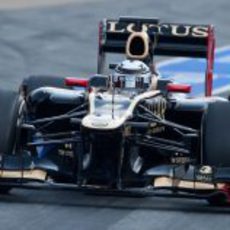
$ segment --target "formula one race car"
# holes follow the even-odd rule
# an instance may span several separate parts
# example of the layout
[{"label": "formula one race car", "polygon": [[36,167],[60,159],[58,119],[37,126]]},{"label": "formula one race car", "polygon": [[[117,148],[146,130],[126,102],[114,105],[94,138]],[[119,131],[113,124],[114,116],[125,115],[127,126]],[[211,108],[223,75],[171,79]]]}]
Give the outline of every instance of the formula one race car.
[{"label": "formula one race car", "polygon": [[[66,78],[46,76],[34,76],[26,78],[21,85],[19,93],[0,90],[0,150],[1,154],[0,169],[0,187],[2,194],[15,187],[34,188],[48,187],[108,193],[153,195],[203,198],[214,204],[222,204],[230,202],[230,141],[229,137],[230,123],[230,102],[226,99],[212,96],[212,78],[215,40],[213,27],[208,25],[197,25],[161,23],[157,19],[122,17],[117,20],[103,20],[99,27],[99,40],[98,73],[88,79]],[[179,56],[199,58],[205,58],[207,62],[207,69],[205,77],[205,98],[194,98],[187,96],[191,89],[190,85],[184,85],[160,78],[154,66],[153,59],[155,55]],[[111,73],[107,74],[105,68],[105,58],[107,52],[126,54],[126,59],[120,63],[108,65]]]}]

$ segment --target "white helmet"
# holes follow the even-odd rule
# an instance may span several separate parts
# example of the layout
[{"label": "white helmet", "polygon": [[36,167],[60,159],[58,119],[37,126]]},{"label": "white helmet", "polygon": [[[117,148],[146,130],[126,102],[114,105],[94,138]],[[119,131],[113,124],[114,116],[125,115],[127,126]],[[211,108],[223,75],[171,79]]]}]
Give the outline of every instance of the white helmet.
[{"label": "white helmet", "polygon": [[151,79],[152,75],[150,69],[144,62],[137,60],[125,60],[116,66],[114,76],[115,82],[120,82],[120,87],[128,89],[129,88],[136,88],[145,89],[149,87],[151,83]]}]

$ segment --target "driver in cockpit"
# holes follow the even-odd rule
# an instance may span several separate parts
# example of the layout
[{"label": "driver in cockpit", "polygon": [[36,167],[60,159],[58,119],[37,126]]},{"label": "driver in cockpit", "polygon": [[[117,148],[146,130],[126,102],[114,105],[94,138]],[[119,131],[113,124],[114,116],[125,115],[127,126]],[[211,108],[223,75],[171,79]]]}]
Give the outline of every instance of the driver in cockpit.
[{"label": "driver in cockpit", "polygon": [[118,87],[120,88],[127,89],[131,88],[147,90],[155,90],[157,86],[157,79],[159,78],[159,74],[155,71],[155,67],[153,72],[144,62],[137,60],[133,60],[127,59],[118,64],[116,68],[115,69],[113,76],[114,76],[114,81],[119,85]]}]

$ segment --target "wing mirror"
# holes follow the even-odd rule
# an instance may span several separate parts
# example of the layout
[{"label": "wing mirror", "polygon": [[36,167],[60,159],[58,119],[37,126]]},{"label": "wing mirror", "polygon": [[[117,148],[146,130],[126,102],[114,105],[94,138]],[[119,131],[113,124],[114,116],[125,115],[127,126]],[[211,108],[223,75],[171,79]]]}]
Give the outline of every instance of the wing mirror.
[{"label": "wing mirror", "polygon": [[116,68],[118,64],[117,64],[111,63],[113,64],[109,64],[109,69],[113,70],[116,69]]},{"label": "wing mirror", "polygon": [[89,87],[92,88],[98,88],[106,90],[109,88],[109,76],[105,75],[98,74],[93,76],[89,79]]}]

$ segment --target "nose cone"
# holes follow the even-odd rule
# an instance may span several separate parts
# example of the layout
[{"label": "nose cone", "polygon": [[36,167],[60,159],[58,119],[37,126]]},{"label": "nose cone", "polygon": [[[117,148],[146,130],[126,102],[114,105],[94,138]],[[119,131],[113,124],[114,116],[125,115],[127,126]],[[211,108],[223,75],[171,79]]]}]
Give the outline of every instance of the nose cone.
[{"label": "nose cone", "polygon": [[115,117],[114,118],[110,115],[103,115],[99,116],[92,114],[90,114],[83,118],[82,122],[82,126],[89,129],[100,130],[112,130],[116,129],[120,127],[124,124],[125,121],[126,120],[121,118]]}]

